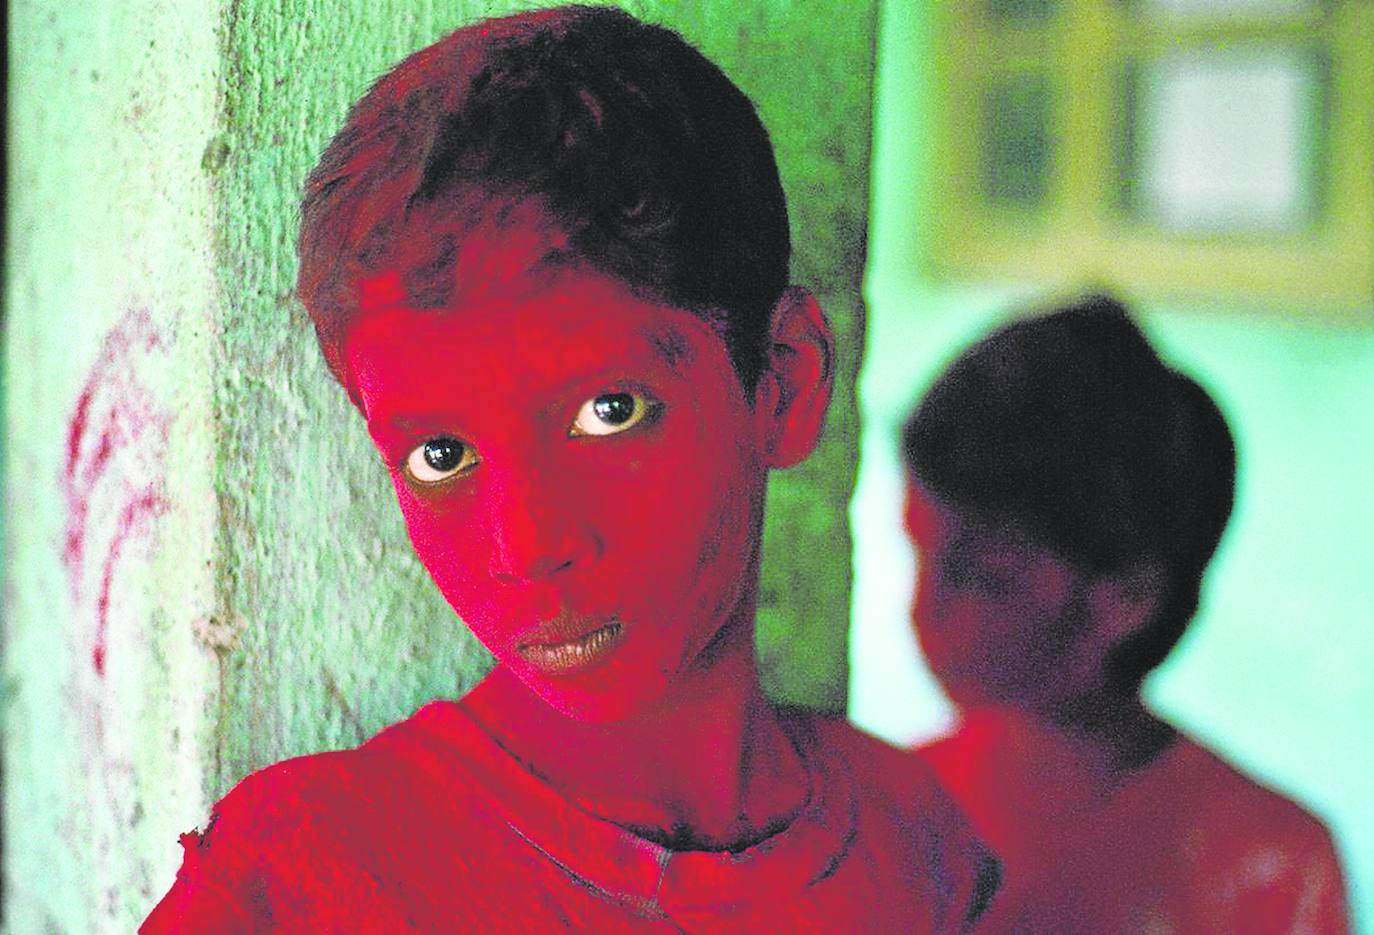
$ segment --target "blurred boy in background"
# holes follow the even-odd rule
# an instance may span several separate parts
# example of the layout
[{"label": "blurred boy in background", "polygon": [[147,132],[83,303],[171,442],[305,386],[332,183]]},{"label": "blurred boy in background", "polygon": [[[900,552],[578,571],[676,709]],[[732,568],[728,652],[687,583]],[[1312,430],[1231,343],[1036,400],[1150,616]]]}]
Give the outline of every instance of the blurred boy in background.
[{"label": "blurred boy in background", "polygon": [[1202,578],[1227,523],[1234,496],[1235,456],[1231,434],[1218,408],[1198,383],[1164,365],[1120,304],[1107,298],[1091,298],[1061,310],[1008,324],[962,353],[937,380],[906,424],[903,445],[909,480],[905,522],[918,554],[918,581],[911,614],[924,656],[962,716],[955,733],[920,750],[1005,864],[1005,886],[995,926],[1033,932],[1344,933],[1348,926],[1340,872],[1327,830],[1300,807],[1250,780],[1149,712],[1140,699],[1141,682],[1177,644],[1197,609]]}]

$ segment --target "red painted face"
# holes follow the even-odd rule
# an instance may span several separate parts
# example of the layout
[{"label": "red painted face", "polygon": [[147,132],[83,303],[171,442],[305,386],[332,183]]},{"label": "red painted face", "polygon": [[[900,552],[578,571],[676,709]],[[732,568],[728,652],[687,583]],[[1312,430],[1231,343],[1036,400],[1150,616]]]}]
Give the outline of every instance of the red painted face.
[{"label": "red painted face", "polygon": [[720,338],[694,314],[635,296],[617,281],[583,270],[563,270],[520,294],[483,297],[455,309],[436,311],[396,307],[366,312],[349,332],[345,349],[370,433],[387,463],[414,548],[447,600],[495,657],[554,708],[584,721],[611,721],[632,715],[670,694],[677,680],[710,657],[701,652],[726,625],[751,626],[757,574],[757,544],[766,474],[761,423],[749,405]]},{"label": "red painted face", "polygon": [[1085,683],[1100,678],[1105,647],[1090,636],[1087,592],[1088,580],[1050,549],[1032,540],[1013,524],[994,522],[964,514],[936,498],[917,481],[909,482],[905,524],[918,553],[918,577],[911,613],[918,639],[928,663],[952,699],[960,705],[1007,704],[1028,708],[1043,708],[1093,687]]}]

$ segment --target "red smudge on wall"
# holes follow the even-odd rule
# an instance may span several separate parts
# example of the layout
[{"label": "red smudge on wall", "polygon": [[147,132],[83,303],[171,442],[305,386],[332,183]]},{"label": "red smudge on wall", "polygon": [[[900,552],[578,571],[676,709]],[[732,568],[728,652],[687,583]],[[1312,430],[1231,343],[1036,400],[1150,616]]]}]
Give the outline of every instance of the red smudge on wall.
[{"label": "red smudge on wall", "polygon": [[[148,532],[152,520],[167,510],[163,473],[170,414],[157,399],[146,377],[152,368],[164,366],[165,343],[146,310],[134,308],[106,335],[68,423],[63,487],[67,502],[64,554],[71,596],[79,617],[93,616],[92,663],[97,675],[104,675],[107,654],[111,590],[121,556],[130,541]],[[95,542],[101,544],[97,580],[88,582],[97,565],[89,556]]]}]

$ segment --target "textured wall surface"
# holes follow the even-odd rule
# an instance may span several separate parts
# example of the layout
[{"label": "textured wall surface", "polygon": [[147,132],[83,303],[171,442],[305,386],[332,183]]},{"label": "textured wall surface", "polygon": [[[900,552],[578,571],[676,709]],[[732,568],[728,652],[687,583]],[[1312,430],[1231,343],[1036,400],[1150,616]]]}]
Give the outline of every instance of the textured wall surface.
[{"label": "textured wall surface", "polygon": [[[304,175],[353,100],[392,63],[462,22],[518,5],[416,0],[180,0],[22,0],[11,9],[11,236],[8,240],[4,665],[5,925],[8,931],[127,931],[168,884],[179,858],[175,835],[203,821],[207,804],[248,771],[288,755],[355,743],[436,695],[455,695],[480,677],[489,662],[413,559],[384,473],[356,415],[327,375],[293,291],[297,193]],[[818,292],[840,335],[840,380],[822,450],[803,466],[776,476],[770,494],[759,638],[767,688],[780,699],[834,709],[844,707],[849,576],[846,507],[855,469],[854,380],[864,321],[857,291],[864,255],[873,5],[827,0],[811,4],[627,2],[633,13],[679,28],[753,95],[775,140],[794,219],[794,279]]]},{"label": "textured wall surface", "polygon": [[198,642],[214,612],[216,594],[209,564],[216,519],[212,486],[214,439],[209,392],[216,301],[210,195],[199,163],[215,117],[219,59],[212,31],[219,4],[192,0],[73,4],[33,0],[11,6],[9,225],[6,294],[4,712],[4,910],[7,929],[16,933],[123,931],[166,882],[177,834],[204,804],[206,727],[215,682],[212,658]]}]

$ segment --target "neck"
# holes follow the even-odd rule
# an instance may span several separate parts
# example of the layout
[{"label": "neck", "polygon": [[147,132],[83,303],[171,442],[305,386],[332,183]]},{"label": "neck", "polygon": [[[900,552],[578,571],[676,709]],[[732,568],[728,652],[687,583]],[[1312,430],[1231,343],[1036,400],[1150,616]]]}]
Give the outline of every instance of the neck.
[{"label": "neck", "polygon": [[801,759],[759,686],[753,643],[752,615],[746,620],[732,620],[698,661],[652,709],[618,723],[594,724],[575,721],[550,707],[501,666],[464,702],[487,730],[549,784],[588,811],[657,842],[679,850],[732,850],[746,847],[785,827],[806,802],[808,780]]},{"label": "neck", "polygon": [[1105,770],[1114,776],[1141,768],[1170,746],[1177,736],[1172,727],[1148,710],[1137,694],[1105,691],[1087,697],[1077,698],[1049,713],[1046,719],[1049,725],[1057,729],[1073,744],[1101,761]]}]

